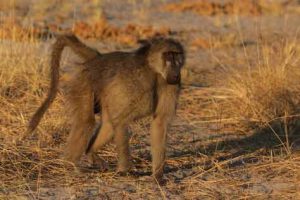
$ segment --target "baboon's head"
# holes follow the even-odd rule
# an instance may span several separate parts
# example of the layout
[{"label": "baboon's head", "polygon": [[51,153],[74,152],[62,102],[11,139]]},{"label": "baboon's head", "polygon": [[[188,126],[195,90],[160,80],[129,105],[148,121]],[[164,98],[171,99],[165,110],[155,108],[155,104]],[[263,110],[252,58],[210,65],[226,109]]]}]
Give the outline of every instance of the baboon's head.
[{"label": "baboon's head", "polygon": [[176,84],[180,83],[181,76],[180,71],[184,64],[185,60],[185,53],[183,48],[181,44],[178,42],[172,39],[155,39],[148,42],[149,46],[150,46],[148,54],[148,61],[150,68],[154,70],[155,72],[159,74],[166,80],[168,84]]}]

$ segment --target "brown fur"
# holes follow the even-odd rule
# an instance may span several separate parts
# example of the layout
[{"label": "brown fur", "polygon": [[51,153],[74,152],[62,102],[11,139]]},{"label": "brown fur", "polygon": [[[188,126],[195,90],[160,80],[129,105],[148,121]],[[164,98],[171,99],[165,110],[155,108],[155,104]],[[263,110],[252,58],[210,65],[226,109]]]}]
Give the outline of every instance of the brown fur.
[{"label": "brown fur", "polygon": [[59,68],[62,52],[65,46],[68,46],[72,48],[72,50],[82,58],[86,60],[88,60],[100,55],[100,53],[92,48],[88,47],[79,41],[75,36],[71,35],[61,35],[63,36],[58,36],[57,40],[53,46],[53,48],[51,56],[51,78],[50,89],[49,91],[46,99],[40,107],[35,113],[29,123],[28,130],[27,132],[30,133],[34,131],[38,125],[41,119],[48,108],[54,100],[56,96],[58,90],[59,74]]},{"label": "brown fur", "polygon": [[[176,106],[180,85],[180,70],[184,63],[184,51],[182,47],[178,42],[171,39],[156,39],[145,42],[140,48],[132,52],[114,52],[105,54],[101,54],[83,44],[74,36],[60,36],[54,45],[52,56],[51,71],[52,77],[50,90],[46,100],[34,115],[29,125],[29,131],[33,131],[38,124],[41,118],[54,99],[57,91],[59,62],[62,51],[65,46],[71,47],[71,49],[85,60],[83,70],[75,76],[70,85],[67,97],[72,113],[72,126],[65,152],[65,158],[70,161],[77,163],[85,149],[91,159],[95,159],[95,152],[114,138],[116,144],[118,156],[118,171],[125,172],[129,170],[130,166],[127,125],[134,120],[153,113],[153,121],[151,127],[151,151],[153,158],[153,176],[158,179],[162,178],[165,156],[165,148],[167,128],[172,119],[175,114]],[[95,102],[100,106],[102,117],[102,125],[100,129],[96,127],[94,114]]]}]

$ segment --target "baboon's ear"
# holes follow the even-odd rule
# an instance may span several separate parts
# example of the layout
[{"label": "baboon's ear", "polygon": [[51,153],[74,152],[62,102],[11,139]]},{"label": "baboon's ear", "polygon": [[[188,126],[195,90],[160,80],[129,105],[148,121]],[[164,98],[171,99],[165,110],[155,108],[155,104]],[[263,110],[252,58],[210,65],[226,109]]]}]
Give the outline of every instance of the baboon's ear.
[{"label": "baboon's ear", "polygon": [[142,45],[143,46],[152,44],[151,43],[149,40],[145,39],[139,39],[137,42],[137,43]]},{"label": "baboon's ear", "polygon": [[139,54],[146,54],[149,50],[151,46],[151,42],[150,44],[149,40],[138,40],[138,43],[142,45],[140,47],[136,52]]}]

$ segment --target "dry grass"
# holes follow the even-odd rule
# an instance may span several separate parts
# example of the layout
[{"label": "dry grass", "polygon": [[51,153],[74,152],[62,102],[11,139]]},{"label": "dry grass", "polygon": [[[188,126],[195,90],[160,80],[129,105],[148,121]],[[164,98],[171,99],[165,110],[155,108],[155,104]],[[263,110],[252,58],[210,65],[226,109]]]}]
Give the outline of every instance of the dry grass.
[{"label": "dry grass", "polygon": [[112,42],[125,45],[133,45],[137,43],[139,39],[144,39],[153,37],[158,36],[167,36],[171,34],[171,30],[166,27],[155,28],[151,26],[145,26],[134,24],[128,24],[125,26],[120,28],[112,25],[108,23],[104,16],[101,18],[88,23],[83,21],[77,21],[74,23],[72,28],[61,28],[59,24],[49,24],[41,26],[22,26],[18,20],[7,18],[4,19],[1,25],[0,30],[0,38],[10,39],[14,41],[19,41],[38,38],[43,38],[41,39],[49,38],[54,33],[61,32],[59,33],[73,32],[82,38],[87,39],[99,39],[97,40]]},{"label": "dry grass", "polygon": [[225,35],[219,35],[213,36],[209,38],[200,37],[195,39],[192,43],[191,45],[196,48],[205,49],[213,49],[222,48],[226,48],[234,46],[240,45],[238,38],[236,34],[227,34]]},{"label": "dry grass", "polygon": [[93,38],[104,40],[112,41],[123,44],[131,45],[136,44],[139,39],[144,38],[150,38],[156,36],[167,36],[171,34],[171,30],[169,28],[165,27],[158,28],[154,28],[150,26],[144,26],[133,24],[128,24],[122,28],[118,28],[113,26],[109,24],[105,18],[104,18],[92,24],[91,23],[79,22],[75,23],[73,28],[75,33],[76,34],[86,39]]},{"label": "dry grass", "polygon": [[[3,8],[3,14],[1,11],[0,22],[0,38],[13,40],[14,41],[19,41],[37,38],[46,39],[52,36],[53,33],[68,33],[72,32],[84,39],[95,39],[128,46],[136,44],[139,40],[159,36],[169,36],[173,32],[167,27],[156,27],[138,24],[129,23],[122,26],[116,26],[110,23],[102,12],[101,5],[101,1],[96,0],[90,5],[93,8],[84,8],[82,12],[86,15],[84,20],[75,18],[71,20],[71,25],[67,26],[65,25],[70,23],[70,12],[72,12],[72,2],[64,2],[61,6],[57,6],[54,1],[36,3],[31,10],[19,2],[15,3],[13,1],[0,4],[0,12]],[[29,13],[17,16],[16,12],[21,12],[22,8]],[[48,13],[52,13],[48,16],[51,20],[47,19]],[[28,16],[30,12],[32,12],[30,16]]]},{"label": "dry grass", "polygon": [[169,3],[163,8],[167,11],[176,12],[183,12],[190,11],[200,15],[207,15],[211,16],[220,15],[236,15],[234,14],[243,15],[259,15],[269,13],[276,14],[280,14],[284,8],[284,7],[287,2],[275,2],[277,1],[268,2],[261,0],[256,1],[254,0],[244,0],[242,1],[234,0],[222,2],[214,1],[198,1],[187,0],[177,3]]},{"label": "dry grass", "polygon": [[224,95],[220,106],[223,106],[227,110],[224,112],[229,114],[231,119],[237,120],[238,124],[243,125],[248,128],[264,128],[267,126],[272,126],[279,122],[290,123],[287,125],[294,125],[299,113],[300,88],[299,79],[300,81],[299,58],[299,42],[297,39],[293,41],[286,41],[273,44],[272,46],[262,45],[258,48],[258,59],[255,66],[242,67],[241,69],[226,68],[225,70],[228,75],[223,84],[224,86],[223,90]]}]

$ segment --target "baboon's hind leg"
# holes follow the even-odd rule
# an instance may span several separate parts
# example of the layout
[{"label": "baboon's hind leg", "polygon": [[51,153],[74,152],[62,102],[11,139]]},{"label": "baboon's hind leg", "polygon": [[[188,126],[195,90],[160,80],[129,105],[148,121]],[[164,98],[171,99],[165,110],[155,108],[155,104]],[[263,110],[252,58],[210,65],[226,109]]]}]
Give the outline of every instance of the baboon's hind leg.
[{"label": "baboon's hind leg", "polygon": [[95,127],[94,104],[94,97],[92,91],[87,84],[83,80],[79,80],[79,81],[72,85],[70,90],[70,94],[68,97],[69,103],[71,107],[71,114],[72,119],[71,124],[72,124],[71,131],[67,140],[67,142],[64,155],[66,160],[76,163],[78,161],[85,150],[89,139]]},{"label": "baboon's hind leg", "polygon": [[109,119],[106,111],[104,110],[106,109],[102,109],[102,125],[99,131],[94,133],[95,134],[95,139],[94,141],[90,141],[90,144],[88,144],[92,146],[88,146],[87,153],[89,161],[90,162],[94,165],[99,166],[103,168],[105,167],[102,159],[97,156],[96,152],[103,147],[103,146],[111,141],[113,137],[114,133],[113,127]]},{"label": "baboon's hind leg", "polygon": [[95,139],[91,145],[90,149],[88,153],[90,153],[95,152],[101,148],[106,144],[112,140],[114,134],[114,130],[112,125],[110,121],[107,113],[105,109],[102,109],[102,125],[100,130],[99,133],[96,133],[97,135]]},{"label": "baboon's hind leg", "polygon": [[129,136],[127,132],[126,126],[120,125],[119,126],[115,128],[115,134],[114,139],[116,146],[117,153],[118,159],[118,166],[117,171],[120,173],[127,173],[131,166],[130,160],[129,141]]}]

